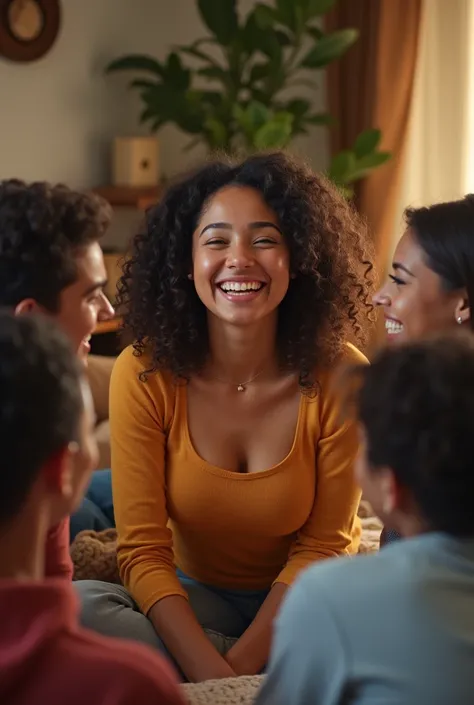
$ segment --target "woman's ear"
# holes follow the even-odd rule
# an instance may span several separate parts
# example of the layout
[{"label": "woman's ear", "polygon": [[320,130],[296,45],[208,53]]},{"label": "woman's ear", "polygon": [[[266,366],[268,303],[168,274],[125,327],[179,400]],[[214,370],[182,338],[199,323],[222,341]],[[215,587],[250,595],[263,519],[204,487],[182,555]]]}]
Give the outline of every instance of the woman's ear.
[{"label": "woman's ear", "polygon": [[468,322],[471,318],[469,301],[467,295],[463,295],[465,296],[460,297],[456,303],[454,314],[455,319],[458,324],[461,325]]}]

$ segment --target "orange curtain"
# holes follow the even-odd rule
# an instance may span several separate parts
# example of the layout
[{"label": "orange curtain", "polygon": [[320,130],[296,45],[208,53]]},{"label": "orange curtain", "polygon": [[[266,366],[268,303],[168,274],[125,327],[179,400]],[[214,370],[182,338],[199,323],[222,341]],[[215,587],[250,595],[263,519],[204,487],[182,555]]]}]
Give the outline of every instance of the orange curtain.
[{"label": "orange curtain", "polygon": [[330,112],[339,120],[331,134],[333,153],[351,147],[360,131],[369,128],[379,128],[382,132],[381,150],[392,152],[392,159],[356,185],[356,203],[361,213],[365,215],[374,234],[379,271],[385,270],[390,249],[405,146],[419,40],[423,0],[339,0],[326,19],[327,31],[349,27],[357,28],[360,34],[359,39],[341,60],[328,67],[328,94]]}]

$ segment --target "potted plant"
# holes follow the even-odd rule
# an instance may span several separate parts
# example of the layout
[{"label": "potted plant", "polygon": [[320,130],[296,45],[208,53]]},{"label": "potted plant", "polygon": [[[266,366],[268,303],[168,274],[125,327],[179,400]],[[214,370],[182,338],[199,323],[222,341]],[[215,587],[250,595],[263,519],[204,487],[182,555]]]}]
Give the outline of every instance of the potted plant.
[{"label": "potted plant", "polygon": [[[305,134],[316,126],[329,126],[334,120],[329,114],[315,112],[307,89],[316,91],[314,73],[341,57],[359,37],[357,31],[349,28],[326,34],[321,28],[321,18],[335,4],[336,0],[274,0],[273,4],[257,3],[241,22],[238,17],[236,0],[197,0],[198,9],[209,34],[188,45],[175,47],[163,61],[147,55],[135,54],[116,59],[107,68],[107,72],[132,71],[139,75],[128,84],[139,92],[143,105],[140,121],[149,125],[151,131],[156,132],[167,123],[173,123],[190,136],[189,150],[201,141],[211,150],[250,151],[287,147],[296,135]],[[352,190],[352,184],[389,159],[389,153],[379,151],[380,132],[374,128],[361,133],[352,147],[334,156],[328,170],[329,176],[349,194]],[[306,89],[305,98],[297,93],[303,85]]]}]

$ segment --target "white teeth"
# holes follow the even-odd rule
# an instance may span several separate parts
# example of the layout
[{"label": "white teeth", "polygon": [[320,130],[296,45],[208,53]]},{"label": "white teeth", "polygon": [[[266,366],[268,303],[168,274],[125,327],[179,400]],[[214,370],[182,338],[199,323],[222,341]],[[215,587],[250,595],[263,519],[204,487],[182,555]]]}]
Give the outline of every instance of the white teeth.
[{"label": "white teeth", "polygon": [[223,291],[244,292],[252,290],[253,291],[257,291],[264,285],[260,282],[254,281],[245,282],[227,281],[221,284],[220,287]]},{"label": "white teeth", "polygon": [[385,324],[385,326],[386,330],[389,334],[394,335],[401,333],[403,330],[403,325],[397,322],[392,320],[386,319]]},{"label": "white teeth", "polygon": [[91,335],[84,337],[84,342],[87,343],[89,343],[91,339],[92,336]]}]

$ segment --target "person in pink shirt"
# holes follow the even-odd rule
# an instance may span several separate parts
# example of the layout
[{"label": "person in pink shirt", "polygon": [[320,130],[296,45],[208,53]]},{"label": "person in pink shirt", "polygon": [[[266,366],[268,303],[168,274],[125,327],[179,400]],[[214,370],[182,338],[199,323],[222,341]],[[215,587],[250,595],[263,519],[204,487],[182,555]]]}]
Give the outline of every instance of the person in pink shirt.
[{"label": "person in pink shirt", "polygon": [[[79,357],[85,361],[90,348],[89,341],[98,321],[107,320],[115,313],[104,293],[107,277],[99,240],[110,225],[111,207],[97,195],[77,192],[61,185],[53,186],[45,182],[28,183],[12,179],[0,181],[0,306],[7,307],[18,315],[41,312],[54,319],[70,339]],[[72,578],[72,565],[69,553],[70,532],[68,517],[52,528],[47,537],[46,575]]]},{"label": "person in pink shirt", "polygon": [[42,315],[16,316],[10,312],[0,312],[0,442],[2,450],[0,486],[0,701],[3,705],[82,704],[108,705],[184,705],[174,673],[161,656],[147,647],[98,636],[79,627],[75,594],[70,583],[60,578],[45,578],[47,530],[74,510],[80,502],[97,456],[92,399],[80,366],[67,339],[57,326]]}]

